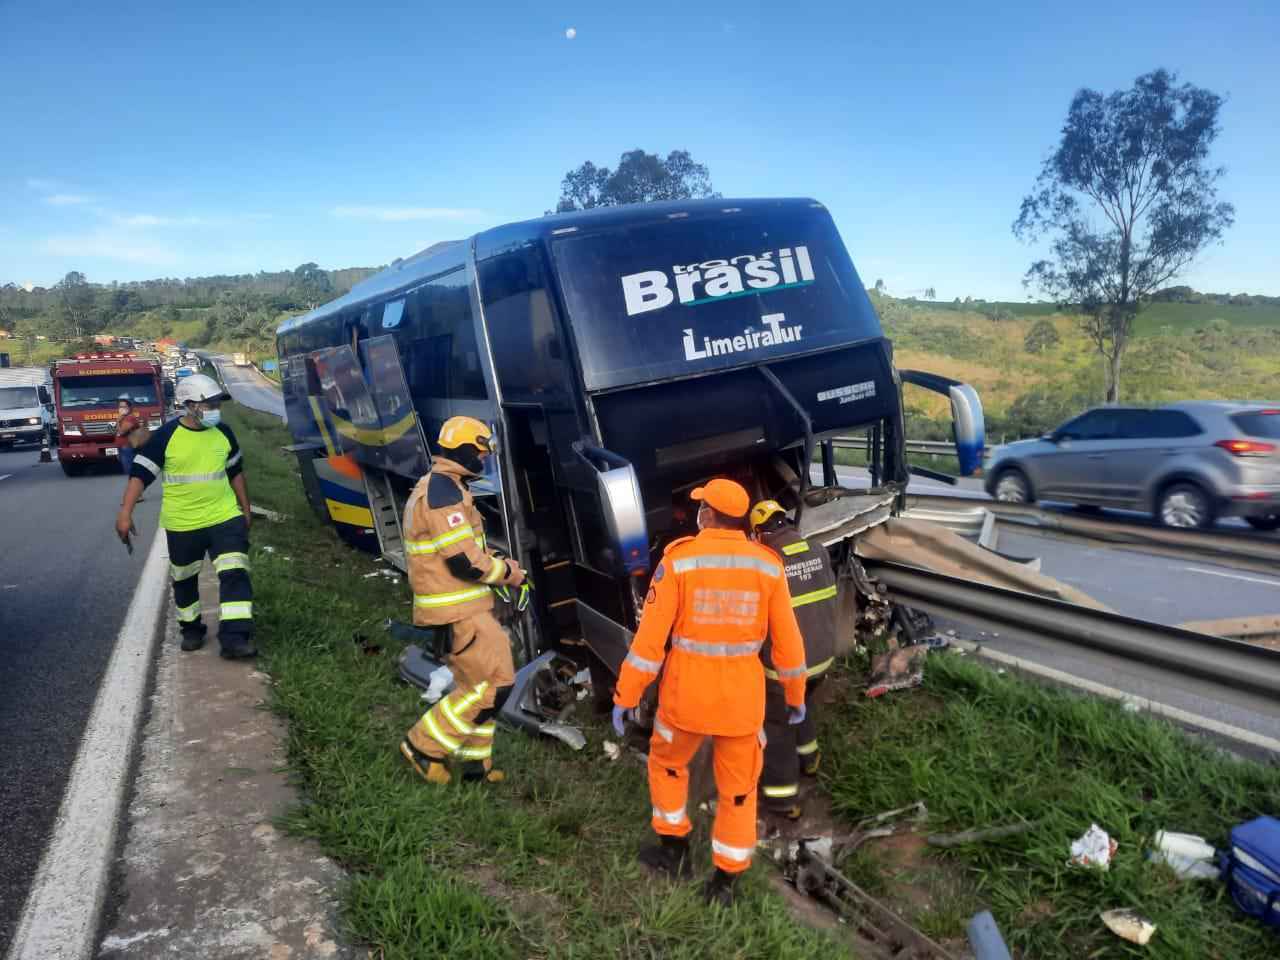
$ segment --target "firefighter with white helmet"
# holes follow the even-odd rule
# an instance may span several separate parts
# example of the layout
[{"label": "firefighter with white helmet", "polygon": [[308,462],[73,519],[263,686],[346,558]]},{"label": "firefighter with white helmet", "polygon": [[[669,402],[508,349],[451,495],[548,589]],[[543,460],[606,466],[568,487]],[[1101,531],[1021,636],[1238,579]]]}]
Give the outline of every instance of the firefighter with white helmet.
[{"label": "firefighter with white helmet", "polygon": [[455,678],[454,690],[434,705],[407,733],[400,746],[401,753],[427,782],[444,784],[450,782],[449,760],[459,761],[463,779],[498,783],[504,776],[491,765],[498,691],[514,682],[514,669],[509,638],[492,613],[494,587],[519,587],[526,574],[514,560],[498,556],[487,548],[483,523],[467,484],[484,473],[483,460],[495,452],[490,427],[472,417],[453,416],[443,424],[431,470],[416,485],[406,503],[403,526],[408,575],[414,596],[414,625],[448,628],[452,636],[448,664]]},{"label": "firefighter with white helmet", "polygon": [[206,629],[201,617],[198,577],[206,553],[211,558],[219,580],[219,639],[223,658],[234,659],[255,656],[248,548],[250,505],[241,452],[232,430],[221,422],[221,402],[230,398],[216,380],[198,373],[181,380],[176,389],[176,400],[185,412],[158,429],[135,455],[123,504],[115,522],[118,535],[127,544],[133,531],[133,509],[146,487],[159,478],[162,482],[163,499],[159,522],[166,532],[172,582],[183,651],[193,651],[204,645]]}]

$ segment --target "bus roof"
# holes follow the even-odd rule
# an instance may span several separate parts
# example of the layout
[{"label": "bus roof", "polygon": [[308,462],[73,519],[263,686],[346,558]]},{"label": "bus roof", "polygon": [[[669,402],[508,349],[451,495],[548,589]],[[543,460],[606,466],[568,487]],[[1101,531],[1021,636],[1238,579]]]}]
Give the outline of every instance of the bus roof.
[{"label": "bus roof", "polygon": [[307,313],[283,321],[277,329],[277,335],[286,333],[350,307],[384,298],[397,291],[448,271],[465,262],[468,245],[473,243],[477,260],[483,260],[508,250],[519,248],[535,241],[574,236],[672,220],[708,219],[734,213],[757,214],[800,211],[824,206],[809,198],[756,199],[681,200],[599,207],[588,210],[556,214],[494,227],[466,239],[435,244],[407,258],[395,261],[385,269],[355,285],[350,292]]}]

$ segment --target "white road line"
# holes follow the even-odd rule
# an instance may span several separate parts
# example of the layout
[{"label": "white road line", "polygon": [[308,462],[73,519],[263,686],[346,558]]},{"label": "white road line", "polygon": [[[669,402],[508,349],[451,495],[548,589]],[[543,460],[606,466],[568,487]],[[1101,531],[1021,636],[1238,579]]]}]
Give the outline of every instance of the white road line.
[{"label": "white road line", "polygon": [[1280,586],[1280,580],[1269,578],[1252,577],[1239,574],[1187,566],[1182,569],[1190,572],[1262,584],[1270,586]]},{"label": "white road line", "polygon": [[102,905],[108,888],[119,819],[126,791],[128,768],[144,703],[145,688],[167,587],[165,539],[157,533],[100,687],[66,790],[55,827],[24,908],[7,960],[86,960],[93,952]]},{"label": "white road line", "polygon": [[0,475],[0,481],[10,478],[14,474],[3,474],[5,475]]}]

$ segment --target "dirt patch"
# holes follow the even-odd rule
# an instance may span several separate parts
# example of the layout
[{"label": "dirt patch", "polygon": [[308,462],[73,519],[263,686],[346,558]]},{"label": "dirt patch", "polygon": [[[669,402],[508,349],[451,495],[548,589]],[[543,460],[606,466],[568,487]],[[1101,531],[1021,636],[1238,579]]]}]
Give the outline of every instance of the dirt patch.
[{"label": "dirt patch", "polygon": [[511,885],[502,879],[496,866],[490,864],[479,863],[470,865],[465,874],[466,878],[491,899],[503,903],[522,921],[529,921],[556,934],[558,939],[567,933],[564,923],[565,907],[556,897],[542,889]]}]

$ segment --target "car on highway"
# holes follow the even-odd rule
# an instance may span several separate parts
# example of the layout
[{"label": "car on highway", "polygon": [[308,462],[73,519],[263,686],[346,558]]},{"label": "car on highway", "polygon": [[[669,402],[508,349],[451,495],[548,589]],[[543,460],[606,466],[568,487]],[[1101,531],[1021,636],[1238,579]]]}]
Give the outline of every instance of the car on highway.
[{"label": "car on highway", "polygon": [[1149,512],[1162,524],[1173,527],[1210,527],[1218,518],[1238,516],[1258,530],[1280,529],[1280,404],[1209,401],[1187,401],[1154,408],[1108,406],[1087,411],[1043,437],[1000,445],[991,451],[984,470],[986,491],[997,501],[1028,503],[1044,500]]}]

